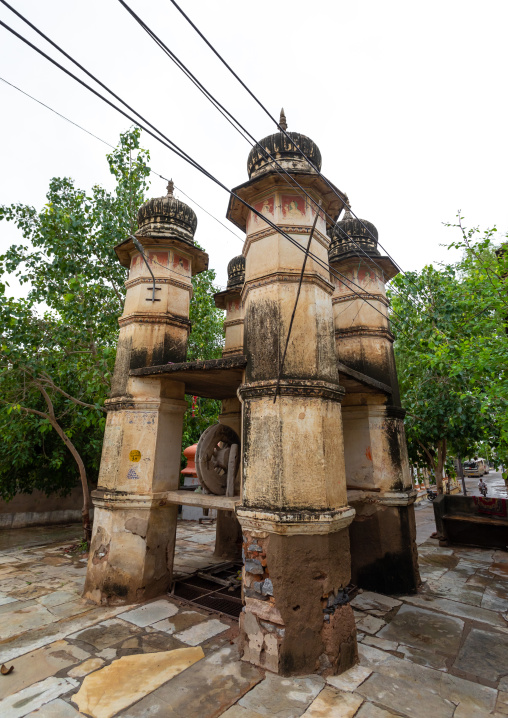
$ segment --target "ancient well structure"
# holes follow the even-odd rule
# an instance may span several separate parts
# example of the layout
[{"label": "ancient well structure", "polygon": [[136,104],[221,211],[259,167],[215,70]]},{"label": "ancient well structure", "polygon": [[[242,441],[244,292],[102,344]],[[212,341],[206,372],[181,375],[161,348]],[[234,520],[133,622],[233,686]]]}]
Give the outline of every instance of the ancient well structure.
[{"label": "ancient well structure", "polygon": [[[286,133],[286,118],[281,114],[280,131],[261,140],[248,156],[248,181],[233,189],[226,216],[246,234],[243,252],[228,263],[228,287],[214,299],[225,312],[225,343],[222,360],[186,362],[192,275],[207,268],[207,255],[193,243],[197,217],[187,205],[173,197],[171,183],[166,196],[148,201],[139,209],[139,230],[115,250],[129,274],[103,449],[98,491],[94,492],[95,518],[84,596],[99,603],[129,603],[163,593],[171,585],[178,503],[218,509],[216,554],[234,559],[243,551],[243,609],[240,619],[243,659],[283,675],[342,672],[357,661],[356,630],[349,597],[352,584],[382,591],[414,591],[418,584],[412,492],[384,285],[397,271],[392,262],[378,253],[376,228],[349,215],[347,196],[320,174],[321,154],[316,144],[302,133]],[[218,424],[207,429],[198,444],[196,467],[204,490],[200,494],[179,489],[182,424],[186,394],[222,400]]]}]

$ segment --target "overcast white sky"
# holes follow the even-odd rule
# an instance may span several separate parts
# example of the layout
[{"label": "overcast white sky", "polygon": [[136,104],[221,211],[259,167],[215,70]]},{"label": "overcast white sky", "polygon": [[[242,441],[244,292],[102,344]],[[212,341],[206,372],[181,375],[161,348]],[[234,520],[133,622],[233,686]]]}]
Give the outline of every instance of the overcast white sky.
[{"label": "overcast white sky", "polygon": [[[284,106],[290,130],[308,134],[321,148],[324,174],[349,196],[355,213],[378,226],[380,240],[404,269],[418,269],[428,263],[452,257],[440,244],[453,242],[453,230],[442,227],[461,209],[467,223],[508,229],[507,176],[507,42],[508,4],[503,0],[429,0],[418,3],[405,0],[291,1],[181,0],[182,7],[274,115]],[[248,145],[190,83],[115,0],[9,0],[14,6],[231,188],[247,180]],[[0,204],[23,202],[41,208],[52,176],[71,176],[84,190],[97,183],[113,187],[105,158],[106,147],[0,81],[1,122]],[[130,123],[0,27],[0,75],[113,144]],[[275,130],[269,119],[223,67],[168,0],[129,0],[129,4],[259,140]],[[147,135],[142,141],[152,154],[152,167],[166,176],[223,221],[229,196]],[[241,251],[241,242],[198,209],[197,240],[206,248],[220,284],[225,284],[227,261]],[[45,43],[2,5],[0,18],[41,46]],[[0,222],[0,252],[18,237],[11,226]],[[151,196],[165,194],[165,182],[152,179]]]}]

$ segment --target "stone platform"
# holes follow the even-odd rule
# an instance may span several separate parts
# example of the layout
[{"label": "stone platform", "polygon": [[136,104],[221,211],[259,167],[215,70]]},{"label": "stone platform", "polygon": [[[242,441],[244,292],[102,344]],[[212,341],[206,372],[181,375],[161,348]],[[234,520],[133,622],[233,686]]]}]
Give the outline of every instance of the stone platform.
[{"label": "stone platform", "polygon": [[[64,550],[79,536],[79,527],[39,530],[36,536],[4,532],[0,539],[0,663],[15,667],[11,675],[0,675],[0,715],[4,718],[69,718],[85,714],[103,718],[159,718],[255,718],[270,716],[281,718],[388,718],[395,715],[413,718],[470,718],[508,715],[508,552],[457,547],[441,548],[429,536],[434,529],[430,503],[416,508],[422,589],[416,596],[384,596],[363,591],[352,602],[359,633],[360,664],[338,677],[281,678],[239,661],[236,643],[237,623],[166,597],[133,607],[96,607],[80,599],[87,561]],[[215,526],[187,522],[179,524],[175,568],[183,576],[220,560],[213,557]]]}]

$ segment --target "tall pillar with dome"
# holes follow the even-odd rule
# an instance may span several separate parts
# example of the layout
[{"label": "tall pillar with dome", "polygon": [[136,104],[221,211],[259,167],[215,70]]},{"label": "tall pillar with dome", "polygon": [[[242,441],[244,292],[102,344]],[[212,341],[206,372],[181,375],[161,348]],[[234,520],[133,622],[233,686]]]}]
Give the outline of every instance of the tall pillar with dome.
[{"label": "tall pillar with dome", "polygon": [[408,593],[416,590],[420,582],[417,558],[414,504],[416,493],[412,487],[403,419],[405,412],[401,407],[385,284],[399,272],[391,258],[381,255],[377,247],[379,231],[371,222],[353,217],[349,210],[333,229],[329,255],[330,265],[336,272],[333,302],[336,350],[341,383],[347,388],[342,407],[348,501],[357,511],[350,529],[353,582],[360,587],[384,593]]},{"label": "tall pillar with dome", "polygon": [[139,208],[137,233],[115,248],[120,263],[129,270],[123,314],[119,319],[120,331],[111,395],[106,404],[107,418],[97,491],[93,492],[94,520],[84,597],[97,603],[132,603],[159,595],[170,585],[178,506],[165,501],[165,492],[179,488],[183,415],[187,407],[184,383],[164,375],[134,376],[132,370],[185,361],[190,328],[189,305],[192,292],[191,276],[208,268],[208,255],[193,244],[198,219],[192,209],[173,196],[173,183],[169,182],[167,196],[148,200]]},{"label": "tall pillar with dome", "polygon": [[[245,277],[243,288],[245,374],[238,393],[243,405],[242,464],[243,481],[241,503],[235,509],[244,534],[244,586],[245,608],[241,616],[241,628],[243,659],[283,675],[310,673],[321,669],[333,674],[347,669],[357,661],[356,632],[353,615],[345,590],[350,580],[349,525],[355,513],[347,504],[341,412],[344,390],[339,384],[333,335],[332,296],[334,288],[329,279],[327,222],[319,215],[309,251],[320,259],[322,264],[309,257],[303,274],[299,301],[283,368],[281,362],[299,287],[303,258],[319,204],[336,221],[347,198],[331,187],[301,156],[298,147],[320,168],[322,160],[318,146],[303,134],[278,132],[261,140],[248,157],[249,180],[235,189],[226,216],[247,234],[244,247]],[[304,188],[312,200],[275,166],[265,150]],[[292,243],[275,230],[264,218],[291,235]],[[237,197],[249,203],[258,213],[251,211]],[[279,125],[286,130],[284,115]]]}]

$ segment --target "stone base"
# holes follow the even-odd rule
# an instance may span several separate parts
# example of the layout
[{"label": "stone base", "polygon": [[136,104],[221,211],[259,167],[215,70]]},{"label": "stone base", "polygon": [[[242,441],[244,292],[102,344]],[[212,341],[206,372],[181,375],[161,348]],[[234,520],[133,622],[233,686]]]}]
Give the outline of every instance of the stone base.
[{"label": "stone base", "polygon": [[158,596],[167,591],[171,583],[178,508],[175,504],[145,508],[116,508],[112,510],[96,506],[92,540],[89,554],[87,574],[83,597],[98,604],[132,604]]},{"label": "stone base", "polygon": [[357,662],[356,630],[351,606],[347,602],[344,590],[350,579],[350,562],[348,529],[329,534],[284,536],[261,531],[244,530],[244,549],[245,553],[244,584],[245,609],[240,620],[242,659],[281,675],[303,675],[316,672],[332,675],[345,671]]},{"label": "stone base", "polygon": [[356,512],[355,519],[349,527],[351,554],[351,562],[352,582],[361,588],[387,594],[402,594],[415,593],[421,582],[418,567],[414,505],[392,506],[349,499]]},{"label": "stone base", "polygon": [[215,545],[214,556],[223,558],[229,560],[242,560],[242,530],[234,511],[217,511],[216,534],[216,541]]}]

